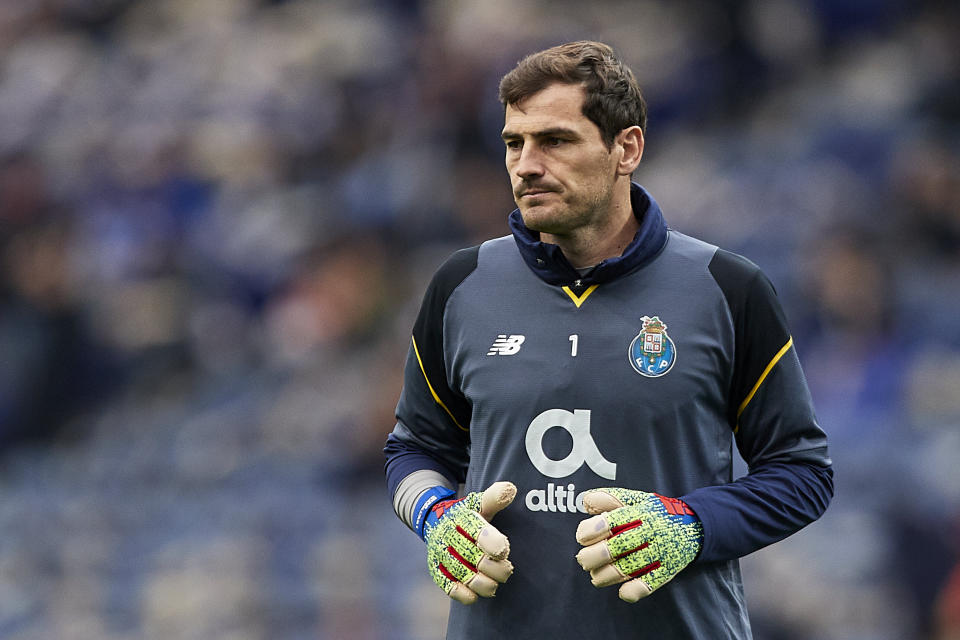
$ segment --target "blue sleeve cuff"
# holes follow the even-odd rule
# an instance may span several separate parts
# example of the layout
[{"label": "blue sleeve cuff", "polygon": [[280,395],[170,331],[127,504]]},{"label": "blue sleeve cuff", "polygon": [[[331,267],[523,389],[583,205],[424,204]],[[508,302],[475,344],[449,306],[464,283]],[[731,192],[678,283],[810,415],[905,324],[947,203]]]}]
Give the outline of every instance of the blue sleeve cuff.
[{"label": "blue sleeve cuff", "polygon": [[704,542],[696,562],[723,561],[741,557],[785,538],[820,517],[826,509],[833,494],[833,473],[831,468],[808,464],[773,463],[757,469],[747,476],[729,484],[701,488],[681,497],[700,518],[704,532]]}]

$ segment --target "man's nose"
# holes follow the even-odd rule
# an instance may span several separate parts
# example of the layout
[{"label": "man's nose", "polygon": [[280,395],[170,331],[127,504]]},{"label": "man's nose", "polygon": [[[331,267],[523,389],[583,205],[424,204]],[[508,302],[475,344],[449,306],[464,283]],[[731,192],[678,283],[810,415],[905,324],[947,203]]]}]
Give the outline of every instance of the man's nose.
[{"label": "man's nose", "polygon": [[534,144],[525,144],[521,150],[514,167],[514,173],[519,177],[525,179],[544,175],[544,168],[542,155]]}]

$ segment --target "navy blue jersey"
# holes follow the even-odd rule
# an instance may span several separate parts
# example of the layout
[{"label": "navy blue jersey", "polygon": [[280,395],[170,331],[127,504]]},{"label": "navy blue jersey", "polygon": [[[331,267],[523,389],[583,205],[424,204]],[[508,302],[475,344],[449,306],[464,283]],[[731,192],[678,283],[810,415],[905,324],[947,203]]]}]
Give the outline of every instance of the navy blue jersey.
[{"label": "navy blue jersey", "polygon": [[[392,492],[412,473],[428,468],[474,492],[503,479],[518,485],[518,498],[493,521],[510,540],[515,573],[493,598],[467,607],[453,602],[447,638],[551,637],[558,640],[615,634],[625,638],[750,638],[750,630],[737,558],[792,534],[822,514],[832,495],[832,476],[824,432],[819,427],[786,321],[771,284],[757,267],[745,259],[667,228],[657,203],[636,184],[631,199],[641,229],[623,255],[603,262],[585,276],[573,269],[556,246],[541,243],[515,210],[510,219],[513,234],[455,254],[440,268],[429,287],[415,326],[395,426],[386,446],[388,483]],[[668,584],[634,605],[619,601],[616,587],[596,589],[575,561],[577,523],[586,516],[579,496],[587,489],[612,485],[683,498],[704,522],[704,545],[697,559]],[[750,467],[748,476],[733,482],[733,443]]]}]

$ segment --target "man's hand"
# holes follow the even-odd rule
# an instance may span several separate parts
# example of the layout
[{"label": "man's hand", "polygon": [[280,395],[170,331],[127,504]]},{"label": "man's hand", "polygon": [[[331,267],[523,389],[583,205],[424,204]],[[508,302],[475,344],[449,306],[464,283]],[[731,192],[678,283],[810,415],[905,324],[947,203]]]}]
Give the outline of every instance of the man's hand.
[{"label": "man's hand", "polygon": [[450,499],[454,494],[450,490],[439,488],[428,491],[419,499],[415,517],[417,530],[426,543],[428,568],[434,582],[452,598],[464,604],[472,604],[479,597],[493,597],[499,583],[505,582],[513,572],[513,567],[507,558],[509,551],[509,540],[487,521],[512,502],[516,494],[516,488],[511,482],[496,482],[483,492],[473,492],[459,500]]},{"label": "man's hand", "polygon": [[584,546],[575,557],[582,568],[590,572],[593,586],[600,587],[623,583],[618,592],[621,599],[632,603],[648,595],[671,580],[694,559],[702,546],[703,528],[695,513],[681,500],[650,493],[619,488],[601,488],[584,494],[583,502],[588,512],[596,515],[580,522],[576,535],[577,541]]}]

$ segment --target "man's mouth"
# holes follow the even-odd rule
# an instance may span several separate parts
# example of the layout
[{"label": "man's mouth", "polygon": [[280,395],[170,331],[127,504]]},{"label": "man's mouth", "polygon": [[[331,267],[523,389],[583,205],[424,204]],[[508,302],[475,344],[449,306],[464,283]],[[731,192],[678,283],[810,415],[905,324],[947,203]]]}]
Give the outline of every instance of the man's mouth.
[{"label": "man's mouth", "polygon": [[520,192],[520,197],[529,197],[542,195],[550,193],[553,193],[553,191],[548,189],[528,189]]}]

